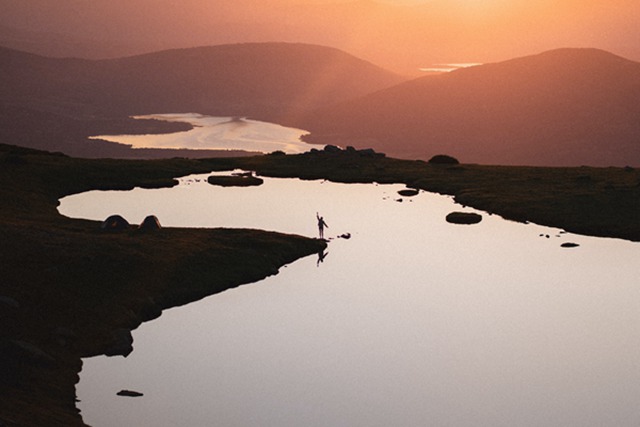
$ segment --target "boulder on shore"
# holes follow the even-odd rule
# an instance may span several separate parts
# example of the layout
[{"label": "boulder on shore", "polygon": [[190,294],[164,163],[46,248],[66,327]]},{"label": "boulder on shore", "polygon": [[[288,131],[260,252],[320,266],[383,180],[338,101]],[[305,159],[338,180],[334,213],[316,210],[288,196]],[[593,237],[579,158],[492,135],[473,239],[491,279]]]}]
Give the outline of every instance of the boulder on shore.
[{"label": "boulder on shore", "polygon": [[451,156],[447,155],[440,154],[432,157],[428,162],[429,164],[442,165],[455,165],[459,164],[459,161],[455,158]]},{"label": "boulder on shore", "polygon": [[145,217],[141,224],[139,225],[139,229],[142,230],[157,230],[161,228],[160,222],[159,222],[158,218],[154,215],[150,215],[146,217]]},{"label": "boulder on shore", "polygon": [[342,152],[342,149],[340,147],[333,145],[329,145],[331,144],[327,145],[326,145],[323,150],[324,151],[328,153],[338,153]]},{"label": "boulder on shore", "polygon": [[105,231],[118,231],[128,229],[130,226],[129,222],[120,215],[110,215],[101,225],[101,229]]},{"label": "boulder on shore", "polygon": [[476,213],[458,212],[452,212],[446,216],[446,221],[450,223],[457,224],[463,224],[468,225],[480,223],[482,219],[481,215]]}]

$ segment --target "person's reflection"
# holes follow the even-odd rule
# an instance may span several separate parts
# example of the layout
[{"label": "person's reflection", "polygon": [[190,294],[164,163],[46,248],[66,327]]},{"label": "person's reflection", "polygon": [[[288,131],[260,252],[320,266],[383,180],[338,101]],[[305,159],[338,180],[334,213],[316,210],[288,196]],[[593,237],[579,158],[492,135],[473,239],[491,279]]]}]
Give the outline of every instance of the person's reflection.
[{"label": "person's reflection", "polygon": [[319,251],[318,254],[317,266],[319,267],[320,264],[323,263],[325,258],[328,254],[328,252],[325,252],[324,248],[323,250]]}]

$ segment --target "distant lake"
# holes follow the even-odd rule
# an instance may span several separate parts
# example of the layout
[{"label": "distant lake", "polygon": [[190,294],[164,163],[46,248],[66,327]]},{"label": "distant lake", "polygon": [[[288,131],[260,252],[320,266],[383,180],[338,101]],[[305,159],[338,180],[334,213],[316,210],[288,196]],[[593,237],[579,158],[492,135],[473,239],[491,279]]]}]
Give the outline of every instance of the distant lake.
[{"label": "distant lake", "polygon": [[195,149],[241,150],[264,153],[269,153],[275,151],[282,151],[288,154],[295,154],[309,151],[313,147],[320,148],[324,146],[307,144],[300,138],[309,132],[303,130],[286,127],[277,124],[248,119],[241,117],[215,117],[192,113],[184,114],[160,114],[140,116],[135,116],[136,119],[154,119],[172,122],[185,122],[195,126],[192,130],[168,134],[146,135],[106,135],[91,137],[95,139],[100,139],[123,144],[130,145],[134,148]]},{"label": "distant lake", "polygon": [[[224,188],[208,185],[205,175],[180,178],[180,185],[170,189],[119,191],[94,191],[61,199],[60,211],[63,215],[101,220],[116,212],[135,223],[154,213],[165,226],[206,227],[245,227],[316,236],[315,213],[324,214],[331,239],[327,252],[298,261],[282,269],[278,275],[171,310],[134,331],[134,351],[128,358],[85,358],[77,390],[84,422],[96,427],[129,426],[240,426],[247,427],[406,426],[640,426],[640,244],[626,241],[574,235],[539,225],[514,223],[483,213],[483,222],[470,226],[448,224],[444,218],[452,210],[474,211],[454,204],[451,198],[423,192],[413,198],[399,196],[400,185],[346,184],[288,179],[265,179],[264,186],[249,188]],[[115,396],[122,388],[143,392],[145,397],[127,398]],[[561,248],[567,242],[578,243],[580,247]],[[350,232],[350,240],[336,237]]]}]

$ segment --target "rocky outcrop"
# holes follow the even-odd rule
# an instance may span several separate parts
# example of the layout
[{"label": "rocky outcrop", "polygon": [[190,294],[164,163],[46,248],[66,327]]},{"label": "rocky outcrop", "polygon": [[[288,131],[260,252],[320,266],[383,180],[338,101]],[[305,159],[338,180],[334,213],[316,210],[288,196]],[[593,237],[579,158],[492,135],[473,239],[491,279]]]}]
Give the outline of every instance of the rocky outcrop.
[{"label": "rocky outcrop", "polygon": [[427,162],[430,164],[452,165],[456,165],[460,162],[455,158],[451,156],[447,155],[445,155],[439,154],[441,155],[436,155],[430,158],[431,159]]},{"label": "rocky outcrop", "polygon": [[110,347],[105,350],[104,354],[107,356],[113,356],[120,355],[125,357],[129,355],[133,350],[133,338],[131,334],[131,331],[125,328],[114,330],[112,336],[113,338]]},{"label": "rocky outcrop", "polygon": [[328,153],[339,153],[342,151],[341,148],[338,147],[334,145],[329,144],[325,146],[323,150]]}]

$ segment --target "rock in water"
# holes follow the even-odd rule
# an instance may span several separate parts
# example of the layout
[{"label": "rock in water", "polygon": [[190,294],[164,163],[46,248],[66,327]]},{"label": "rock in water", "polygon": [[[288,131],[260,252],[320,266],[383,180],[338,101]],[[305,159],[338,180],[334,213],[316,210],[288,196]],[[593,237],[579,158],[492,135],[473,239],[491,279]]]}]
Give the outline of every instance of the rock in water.
[{"label": "rock in water", "polygon": [[140,397],[144,394],[139,392],[127,390],[122,390],[117,393],[118,396],[129,397]]},{"label": "rock in water", "polygon": [[452,212],[446,216],[446,221],[450,223],[457,224],[465,224],[467,225],[480,223],[482,219],[481,215],[476,213],[456,212]]},{"label": "rock in water", "polygon": [[572,248],[579,247],[580,245],[576,243],[569,242],[561,244],[561,247],[566,248]]},{"label": "rock in water", "polygon": [[226,187],[244,187],[257,186],[262,185],[264,181],[260,178],[250,175],[249,176],[243,175],[221,176],[217,175],[209,176],[207,180],[209,184]]},{"label": "rock in water", "polygon": [[399,194],[402,196],[409,197],[415,196],[419,194],[419,190],[415,189],[407,188],[408,189],[399,190],[398,193]]}]

